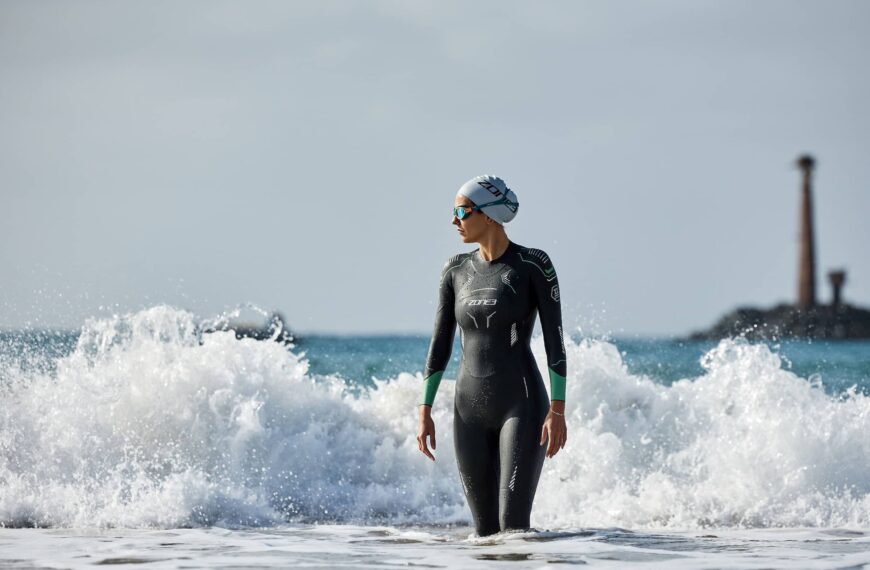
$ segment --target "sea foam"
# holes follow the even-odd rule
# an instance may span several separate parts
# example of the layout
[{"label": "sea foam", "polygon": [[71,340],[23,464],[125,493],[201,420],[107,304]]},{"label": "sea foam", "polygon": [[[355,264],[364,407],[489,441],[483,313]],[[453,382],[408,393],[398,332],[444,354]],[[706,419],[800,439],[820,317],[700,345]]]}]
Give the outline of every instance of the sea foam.
[{"label": "sea foam", "polygon": [[[159,305],[140,312],[86,322],[75,350],[44,371],[0,363],[0,525],[12,526],[91,527],[175,527],[221,525],[269,526],[286,521],[373,523],[466,523],[471,520],[459,484],[452,443],[453,382],[443,382],[433,412],[437,428],[437,462],[430,462],[416,449],[417,405],[422,383],[420,372],[377,381],[372,389],[349,391],[341,378],[310,375],[304,356],[277,343],[235,338],[232,330],[206,334],[192,313]],[[554,529],[584,526],[663,528],[816,526],[870,527],[870,398],[856,393],[831,398],[818,385],[783,369],[779,356],[764,345],[726,339],[703,357],[704,375],[665,386],[629,372],[616,346],[603,340],[568,341],[568,401],[569,444],[552,460],[546,461],[531,520],[536,526]],[[532,344],[543,371],[543,343],[539,337]]]}]

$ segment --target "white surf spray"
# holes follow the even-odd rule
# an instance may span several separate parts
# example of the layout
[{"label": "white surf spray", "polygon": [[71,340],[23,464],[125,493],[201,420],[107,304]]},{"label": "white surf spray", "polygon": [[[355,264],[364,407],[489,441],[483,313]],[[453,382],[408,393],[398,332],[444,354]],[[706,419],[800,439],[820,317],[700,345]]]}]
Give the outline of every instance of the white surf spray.
[{"label": "white surf spray", "polygon": [[870,399],[852,392],[841,398],[826,396],[819,381],[809,382],[782,368],[780,357],[764,345],[726,339],[702,358],[705,375],[664,386],[628,372],[615,346],[604,342],[585,341],[568,347],[571,370],[567,393],[570,440],[561,458],[546,465],[535,510],[539,525],[610,525],[651,528],[845,526],[870,527]]},{"label": "white surf spray", "polygon": [[199,335],[192,314],[167,307],[156,307],[131,315],[87,322],[74,353],[59,361],[54,376],[26,375],[7,367],[3,377],[0,422],[0,523],[15,526],[144,526],[171,527],[215,524],[267,525],[286,520],[347,521],[458,520],[465,515],[453,464],[448,457],[432,465],[412,449],[418,380],[408,375],[358,400],[344,393],[342,381],[307,376],[307,362],[278,343],[236,339],[232,331]]},{"label": "white surf spray", "polygon": [[[173,527],[217,524],[266,526],[289,520],[370,523],[441,523],[469,521],[453,456],[451,421],[454,382],[443,382],[433,411],[438,431],[437,463],[428,462],[416,449],[417,410],[422,376],[403,373],[353,397],[338,378],[310,376],[304,357],[276,343],[236,339],[231,331],[201,335],[193,314],[162,306],[132,314],[85,323],[76,351],[58,361],[52,373],[25,372],[8,364],[0,372],[0,524],[11,526],[84,526]],[[545,466],[531,521],[538,527],[615,526],[643,528],[822,526],[870,527],[870,399],[858,393],[831,399],[816,385],[782,369],[779,357],[764,346],[726,340],[704,357],[705,375],[666,387],[629,373],[615,346],[602,341],[568,342],[569,444]],[[533,348],[543,358],[542,341],[536,338]]]}]

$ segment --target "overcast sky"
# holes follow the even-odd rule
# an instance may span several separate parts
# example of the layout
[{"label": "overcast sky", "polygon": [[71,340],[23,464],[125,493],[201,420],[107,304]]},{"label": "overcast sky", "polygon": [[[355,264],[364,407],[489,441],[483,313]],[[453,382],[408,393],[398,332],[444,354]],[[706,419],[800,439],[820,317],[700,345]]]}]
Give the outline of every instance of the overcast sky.
[{"label": "overcast sky", "polygon": [[4,1],[0,10],[0,328],[31,326],[79,327],[87,317],[167,303],[209,316],[244,302],[284,311],[292,327],[303,332],[430,332],[440,269],[450,254],[471,249],[459,241],[450,223],[453,197],[463,181],[482,173],[501,175],[517,193],[522,207],[507,231],[515,242],[548,251],[559,273],[566,326],[613,334],[674,334],[705,326],[736,305],[791,301],[795,296],[799,175],[793,161],[805,151],[818,157],[815,193],[820,297],[828,300],[827,270],[844,266],[850,272],[844,292],[847,301],[870,305],[870,72],[870,2],[840,1],[377,2]]}]

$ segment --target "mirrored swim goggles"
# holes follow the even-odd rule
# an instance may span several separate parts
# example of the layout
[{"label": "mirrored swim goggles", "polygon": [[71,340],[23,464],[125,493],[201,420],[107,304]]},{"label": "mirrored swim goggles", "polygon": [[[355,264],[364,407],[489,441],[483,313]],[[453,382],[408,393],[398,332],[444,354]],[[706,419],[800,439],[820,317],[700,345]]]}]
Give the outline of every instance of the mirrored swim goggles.
[{"label": "mirrored swim goggles", "polygon": [[473,211],[480,211],[484,207],[504,204],[508,206],[511,210],[515,211],[519,204],[504,197],[500,199],[480,205],[468,206],[459,206],[453,208],[453,215],[460,220],[463,220],[470,216]]}]

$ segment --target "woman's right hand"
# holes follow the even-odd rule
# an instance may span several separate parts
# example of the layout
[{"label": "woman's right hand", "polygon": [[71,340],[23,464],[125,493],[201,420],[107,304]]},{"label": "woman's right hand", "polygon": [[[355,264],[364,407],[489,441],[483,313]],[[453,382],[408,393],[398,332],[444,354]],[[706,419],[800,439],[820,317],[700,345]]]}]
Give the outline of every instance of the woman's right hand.
[{"label": "woman's right hand", "polygon": [[424,404],[419,406],[420,410],[420,419],[417,440],[419,450],[433,461],[436,460],[428,448],[426,439],[427,435],[431,440],[431,446],[434,451],[436,448],[435,427],[434,422],[431,417],[431,407]]}]

